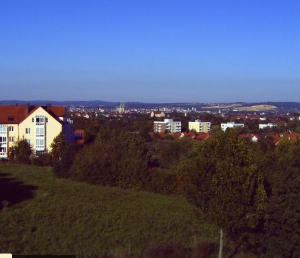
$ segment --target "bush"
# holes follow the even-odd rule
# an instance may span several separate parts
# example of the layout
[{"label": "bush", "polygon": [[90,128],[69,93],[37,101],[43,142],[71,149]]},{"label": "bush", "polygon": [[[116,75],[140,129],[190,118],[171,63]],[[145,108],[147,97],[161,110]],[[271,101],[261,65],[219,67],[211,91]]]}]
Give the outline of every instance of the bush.
[{"label": "bush", "polygon": [[27,140],[23,138],[23,139],[16,142],[15,146],[11,152],[11,158],[17,162],[17,163],[24,164],[30,164],[31,162],[30,157],[32,154],[32,149]]},{"label": "bush", "polygon": [[66,146],[66,148],[61,152],[61,156],[60,157],[57,161],[53,163],[53,172],[55,176],[61,178],[61,177],[66,178],[68,178],[70,175],[69,171],[73,163],[73,159],[74,160],[77,153],[82,147],[83,146],[77,145],[73,145],[71,146]]},{"label": "bush", "polygon": [[1,163],[5,163],[9,161],[8,160],[7,158],[1,158],[0,161]]},{"label": "bush", "polygon": [[48,153],[47,153],[40,155],[31,157],[31,164],[39,166],[52,166],[53,164],[52,159],[52,155]]},{"label": "bush", "polygon": [[147,190],[155,193],[164,194],[171,194],[176,192],[176,183],[173,176],[174,175],[168,174],[163,170],[161,169],[153,169],[151,174],[150,177],[150,181]]}]

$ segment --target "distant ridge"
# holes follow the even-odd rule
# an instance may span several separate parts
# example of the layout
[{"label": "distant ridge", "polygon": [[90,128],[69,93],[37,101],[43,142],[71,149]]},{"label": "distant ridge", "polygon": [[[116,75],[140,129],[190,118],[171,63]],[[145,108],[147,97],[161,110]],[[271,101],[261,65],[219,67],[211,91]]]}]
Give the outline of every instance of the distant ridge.
[{"label": "distant ridge", "polygon": [[[98,107],[100,106],[105,107],[115,107],[120,105],[120,102],[111,102],[99,100],[87,101],[63,101],[41,100],[30,100],[26,101],[22,100],[0,100],[0,105],[25,105],[29,103],[32,105],[44,105],[48,104],[55,105],[77,105],[75,106]],[[188,103],[153,103],[131,102],[125,102],[125,107],[136,108],[156,107],[159,106],[186,106],[196,105],[198,106],[203,104],[197,103],[192,103],[194,104]]]},{"label": "distant ridge", "polygon": [[103,106],[110,107],[119,105],[119,102],[109,102],[100,100],[88,101],[63,101],[43,100],[30,100],[26,101],[16,100],[0,100],[0,105],[14,105],[16,104],[21,105],[25,105],[28,103],[30,103],[32,105],[44,105],[48,104],[55,105],[70,105],[89,106]]},{"label": "distant ridge", "polygon": [[[243,102],[209,103],[175,103],[153,103],[131,102],[125,102],[125,108],[148,108],[173,107],[187,107],[185,108],[195,107],[199,110],[209,110],[207,109],[201,109],[205,106],[220,104],[239,104],[243,107],[254,105],[273,105],[277,107],[279,111],[290,112],[300,112],[300,102],[274,102],[270,101],[268,102]],[[29,103],[32,105],[44,105],[48,104],[55,105],[61,105],[66,106],[70,105],[90,107],[106,107],[111,108],[120,106],[120,102],[112,102],[99,100],[87,101],[64,101],[42,100],[0,100],[0,105],[25,105]]]}]

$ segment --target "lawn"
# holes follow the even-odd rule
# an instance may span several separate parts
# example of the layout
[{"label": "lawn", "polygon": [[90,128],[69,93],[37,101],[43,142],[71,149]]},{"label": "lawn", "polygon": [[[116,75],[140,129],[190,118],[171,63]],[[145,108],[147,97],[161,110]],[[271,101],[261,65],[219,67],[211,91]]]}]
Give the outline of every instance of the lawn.
[{"label": "lawn", "polygon": [[110,187],[96,186],[64,179],[55,178],[52,174],[50,167],[43,167],[0,164],[0,253],[9,252],[15,254],[72,254],[84,252],[102,254],[106,252],[115,253],[126,251],[137,253],[149,246],[165,243],[174,243],[178,242],[189,247],[198,241],[218,241],[218,230],[205,222],[200,214],[181,196],[167,196],[144,192],[133,191]]}]

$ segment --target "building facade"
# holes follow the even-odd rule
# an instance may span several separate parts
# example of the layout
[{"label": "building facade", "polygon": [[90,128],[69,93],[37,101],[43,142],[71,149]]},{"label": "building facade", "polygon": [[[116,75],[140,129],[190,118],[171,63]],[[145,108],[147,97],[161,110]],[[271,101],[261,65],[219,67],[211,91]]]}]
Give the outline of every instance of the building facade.
[{"label": "building facade", "polygon": [[151,117],[165,117],[165,113],[162,111],[152,111],[150,114]]},{"label": "building facade", "polygon": [[268,128],[269,126],[269,128],[277,126],[278,125],[271,123],[267,123],[269,124],[259,124],[259,129],[261,129]]},{"label": "building facade", "polygon": [[160,133],[162,132],[169,131],[171,133],[180,133],[181,131],[181,121],[173,121],[173,119],[164,119],[164,121],[154,121],[154,132]]},{"label": "building facade", "polygon": [[240,127],[244,127],[244,124],[237,123],[233,122],[228,122],[226,123],[221,123],[221,129],[225,132],[227,129],[228,128]]},{"label": "building facade", "polygon": [[209,122],[203,122],[200,120],[195,120],[195,122],[189,122],[189,130],[191,131],[193,130],[198,133],[201,132],[207,133],[210,132],[211,127],[211,123]]},{"label": "building facade", "polygon": [[66,111],[65,107],[57,107],[48,105],[46,106],[17,106],[0,106],[0,158],[7,158],[10,150],[18,140],[25,138],[32,148],[34,153],[37,154],[43,153],[51,151],[51,145],[55,137],[62,132],[64,135],[68,144],[74,143],[74,137],[72,120],[66,117]]}]

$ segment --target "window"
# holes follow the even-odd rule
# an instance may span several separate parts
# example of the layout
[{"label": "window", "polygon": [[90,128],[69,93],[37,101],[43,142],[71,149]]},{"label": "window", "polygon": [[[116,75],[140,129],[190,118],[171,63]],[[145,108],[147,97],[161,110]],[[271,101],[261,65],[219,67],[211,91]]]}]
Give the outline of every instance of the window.
[{"label": "window", "polygon": [[9,116],[8,119],[8,121],[14,121],[14,117],[13,116]]},{"label": "window", "polygon": [[43,137],[45,134],[45,132],[44,128],[36,128],[36,136],[39,137]]},{"label": "window", "polygon": [[34,122],[34,118],[32,118],[32,122]]},{"label": "window", "polygon": [[26,134],[30,134],[30,128],[26,128],[25,131]]},{"label": "window", "polygon": [[5,137],[0,137],[0,144],[6,144],[7,140],[7,138]]},{"label": "window", "polygon": [[36,149],[44,149],[45,145],[44,147],[45,143],[44,139],[36,139]]},{"label": "window", "polygon": [[26,139],[28,144],[30,145],[30,139]]},{"label": "window", "polygon": [[9,126],[8,128],[9,132],[13,132],[14,131],[14,127],[13,126]]},{"label": "window", "polygon": [[14,137],[9,137],[9,142],[14,142]]},{"label": "window", "polygon": [[45,116],[37,115],[35,121],[36,119],[36,125],[44,125],[45,123]]},{"label": "window", "polygon": [[4,124],[1,125],[0,123],[0,134],[6,134],[7,132],[7,125],[2,125]]},{"label": "window", "polygon": [[7,152],[7,148],[6,147],[2,147],[1,149],[0,147],[0,153],[6,153]]}]

